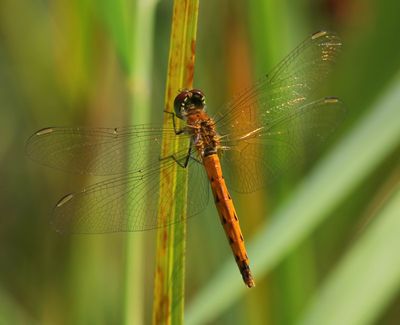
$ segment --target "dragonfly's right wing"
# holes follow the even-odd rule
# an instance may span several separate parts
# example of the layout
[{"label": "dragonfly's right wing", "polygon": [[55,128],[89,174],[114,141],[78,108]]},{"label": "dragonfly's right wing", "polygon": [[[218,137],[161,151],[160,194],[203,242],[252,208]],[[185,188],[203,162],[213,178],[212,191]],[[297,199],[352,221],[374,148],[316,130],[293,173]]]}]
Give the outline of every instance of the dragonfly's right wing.
[{"label": "dragonfly's right wing", "polygon": [[345,112],[344,106],[338,99],[329,97],[318,99],[317,91],[328,75],[341,49],[342,44],[338,36],[331,32],[321,31],[310,36],[297,47],[267,75],[259,80],[256,84],[227,104],[215,118],[218,131],[221,136],[221,146],[228,149],[222,155],[222,162],[228,182],[232,187],[240,192],[250,192],[259,189],[282,173],[295,165],[300,165],[306,161],[312,159],[323,141],[335,130],[342,120]]},{"label": "dragonfly's right wing", "polygon": [[221,159],[228,184],[238,192],[248,193],[259,189],[270,183],[294,166],[298,169],[303,167],[314,158],[325,141],[338,127],[344,118],[346,110],[342,102],[336,98],[326,97],[309,103],[300,107],[292,113],[266,127],[244,137],[238,137],[230,140],[222,139],[221,143],[228,148],[222,155]]},{"label": "dragonfly's right wing", "polygon": [[267,127],[275,122],[290,116],[300,107],[317,99],[316,92],[328,75],[341,50],[342,42],[336,34],[324,31],[320,31],[310,36],[299,45],[268,74],[260,79],[251,87],[226,104],[215,117],[216,124],[221,135],[242,135],[261,127]]}]

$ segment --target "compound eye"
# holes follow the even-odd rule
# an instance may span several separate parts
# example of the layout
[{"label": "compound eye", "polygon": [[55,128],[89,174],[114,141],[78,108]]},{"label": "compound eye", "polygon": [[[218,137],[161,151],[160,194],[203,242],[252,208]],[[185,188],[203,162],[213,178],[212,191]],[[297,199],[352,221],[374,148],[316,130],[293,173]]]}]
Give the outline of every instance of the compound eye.
[{"label": "compound eye", "polygon": [[193,89],[190,91],[191,95],[190,101],[193,106],[199,109],[204,109],[206,104],[205,101],[205,97],[202,91],[198,89]]},{"label": "compound eye", "polygon": [[183,119],[183,117],[182,113],[184,112],[186,103],[191,95],[189,91],[190,90],[184,89],[175,97],[174,104],[174,110],[177,117]]},{"label": "compound eye", "polygon": [[205,104],[205,96],[203,92],[201,90],[197,89],[193,89],[190,92],[193,94],[193,98],[197,101],[199,101],[204,104]]},{"label": "compound eye", "polygon": [[174,107],[175,113],[178,118],[184,119],[185,115],[189,114],[191,110],[199,109],[201,110],[205,108],[205,97],[202,91],[197,89],[190,90],[184,89],[175,97],[174,103]]}]

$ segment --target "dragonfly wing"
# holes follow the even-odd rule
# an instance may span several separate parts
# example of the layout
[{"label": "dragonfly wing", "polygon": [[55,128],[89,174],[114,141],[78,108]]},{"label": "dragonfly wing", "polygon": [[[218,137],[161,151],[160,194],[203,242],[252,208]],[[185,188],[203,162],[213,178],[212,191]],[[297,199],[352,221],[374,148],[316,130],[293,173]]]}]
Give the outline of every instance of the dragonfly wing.
[{"label": "dragonfly wing", "polygon": [[281,120],[276,120],[268,127],[259,130],[246,136],[228,137],[222,141],[222,145],[230,148],[222,153],[222,162],[227,181],[232,188],[239,192],[251,192],[261,188],[289,169],[294,166],[298,167],[314,158],[323,143],[334,131],[342,121],[346,111],[342,103],[337,98],[324,98],[319,100],[303,105],[292,111],[290,115],[286,114]]},{"label": "dragonfly wing", "polygon": [[222,155],[222,160],[228,180],[233,188],[241,192],[250,192],[258,189],[295,164],[299,164],[312,157],[311,153],[316,152],[319,144],[334,130],[344,114],[343,106],[338,100],[333,98],[315,99],[318,87],[326,78],[341,49],[341,42],[337,35],[322,30],[310,36],[297,47],[267,75],[261,79],[252,87],[232,100],[215,118],[223,149],[227,149]]},{"label": "dragonfly wing", "polygon": [[[166,226],[177,222],[201,212],[208,201],[208,187],[207,178],[204,174],[203,166],[194,159],[190,159],[187,168],[180,167],[173,158],[161,160],[158,167],[144,170],[94,184],[79,192],[70,194],[61,199],[54,208],[53,223],[57,231],[67,233],[97,233],[147,230]],[[178,184],[188,175],[188,185],[187,212],[183,215],[174,215],[174,206],[187,198],[183,186],[178,186],[174,189],[172,185],[175,180],[171,177],[175,173]],[[162,186],[165,190],[160,198],[160,190]]]},{"label": "dragonfly wing", "polygon": [[327,76],[341,49],[341,42],[337,35],[324,31],[313,34],[299,45],[268,74],[262,78],[254,85],[227,104],[215,118],[220,134],[225,135],[234,134],[245,134],[261,127],[267,127],[277,120],[284,119],[286,115],[290,116],[293,110],[297,110],[304,105],[316,99],[314,95],[320,84]]},{"label": "dragonfly wing", "polygon": [[[165,129],[150,125],[140,125],[122,128],[64,128],[52,127],[41,130],[32,135],[28,140],[26,146],[27,155],[34,160],[49,167],[81,174],[103,175],[116,175],[125,173],[129,171],[137,171],[151,164],[157,165],[159,160],[162,137],[178,138],[173,128]],[[181,134],[178,139],[189,142],[189,135]]]}]

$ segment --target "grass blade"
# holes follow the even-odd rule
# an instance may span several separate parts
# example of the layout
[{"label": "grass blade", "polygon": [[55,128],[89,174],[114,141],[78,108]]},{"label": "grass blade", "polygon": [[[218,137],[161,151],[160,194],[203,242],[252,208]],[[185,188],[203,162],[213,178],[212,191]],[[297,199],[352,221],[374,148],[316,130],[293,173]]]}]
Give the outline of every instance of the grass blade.
[{"label": "grass blade", "polygon": [[390,200],[365,233],[358,241],[319,291],[314,297],[312,303],[300,323],[305,324],[369,324],[373,323],[383,310],[387,304],[400,287],[400,261],[396,247],[400,247],[400,220],[399,216],[400,206],[400,189],[399,187]]},{"label": "grass blade", "polygon": [[[114,42],[116,51],[119,57],[121,64],[128,73],[131,73],[133,68],[132,52],[131,31],[129,27],[133,17],[132,16],[135,12],[133,9],[135,2],[124,0],[111,1],[109,0],[103,0],[98,3],[98,9],[107,27],[111,40]],[[149,2],[151,6],[152,1]]]},{"label": "grass blade", "polygon": [[0,287],[0,324],[22,324],[20,325],[27,324],[39,324],[38,320],[34,320],[32,316],[19,305],[17,301],[6,292],[3,287]]},{"label": "grass blade", "polygon": [[[127,66],[131,67],[128,74],[129,80],[131,100],[131,115],[132,125],[144,123],[148,123],[150,119],[150,114],[151,102],[150,97],[153,50],[154,21],[156,5],[159,0],[138,0],[134,2],[132,25],[131,27],[132,35],[132,49],[131,53],[119,52],[122,58],[130,58],[130,62]],[[144,259],[146,246],[144,236],[147,234],[139,233],[128,233],[126,243],[125,294],[125,309],[124,320],[125,324],[141,324],[145,322],[144,309],[144,300],[143,298],[145,289],[149,287],[145,285],[143,279],[145,275],[145,263]],[[130,46],[121,43],[120,51],[130,49]],[[125,5],[125,11],[130,11],[129,6]],[[119,30],[116,26],[113,30]],[[116,38],[116,43],[120,44]]]},{"label": "grass blade", "polygon": [[[153,323],[158,324],[183,324],[183,315],[184,271],[186,223],[182,222],[169,227],[160,229],[157,234],[157,250],[154,292]],[[175,0],[173,14],[167,80],[165,98],[165,109],[169,112],[173,112],[173,100],[179,89],[192,87],[193,79],[198,10],[199,0]],[[186,208],[186,200],[178,201],[175,205],[171,197],[171,207],[166,211],[159,211],[160,218],[171,218],[171,214],[184,215]],[[164,175],[162,170],[160,177],[172,181],[167,183],[161,183],[166,186],[187,186],[187,180],[177,180],[177,172],[173,175]],[[164,138],[162,144],[162,154],[172,152],[173,148],[178,149],[175,144]],[[164,120],[164,127],[171,128],[171,119],[167,116]],[[169,192],[161,185],[160,197]]]}]

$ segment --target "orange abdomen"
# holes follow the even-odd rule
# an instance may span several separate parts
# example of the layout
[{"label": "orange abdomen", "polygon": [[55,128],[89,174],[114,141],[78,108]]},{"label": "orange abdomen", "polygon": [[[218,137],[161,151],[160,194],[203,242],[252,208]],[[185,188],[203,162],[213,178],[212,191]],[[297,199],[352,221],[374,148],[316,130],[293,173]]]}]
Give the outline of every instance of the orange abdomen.
[{"label": "orange abdomen", "polygon": [[203,158],[203,161],[208,177],[210,181],[213,194],[220,219],[229,242],[237,264],[242,275],[244,281],[249,288],[255,286],[249,266],[249,260],[246,251],[237,215],[230,195],[227,189],[223,176],[219,158],[217,154],[212,154]]}]

